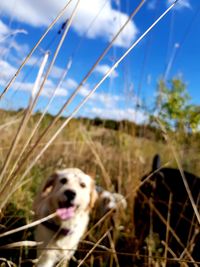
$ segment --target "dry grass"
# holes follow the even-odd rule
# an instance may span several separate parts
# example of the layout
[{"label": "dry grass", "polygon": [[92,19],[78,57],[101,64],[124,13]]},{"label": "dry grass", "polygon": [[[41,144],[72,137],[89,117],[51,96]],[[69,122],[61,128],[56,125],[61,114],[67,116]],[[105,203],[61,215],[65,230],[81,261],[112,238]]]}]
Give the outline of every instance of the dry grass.
[{"label": "dry grass", "polygon": [[[93,126],[91,122],[85,122],[78,120],[72,120],[66,129],[65,128],[56,140],[46,151],[27,176],[23,182],[17,183],[18,189],[9,199],[10,204],[5,206],[2,210],[1,218],[5,227],[4,231],[10,229],[30,223],[32,219],[32,212],[31,208],[34,195],[38,185],[44,177],[46,177],[56,169],[60,168],[76,166],[93,176],[98,184],[112,191],[118,191],[127,197],[128,204],[128,208],[126,212],[122,217],[118,226],[122,224],[125,230],[120,231],[113,228],[108,236],[108,231],[110,221],[103,220],[98,227],[92,230],[89,234],[86,239],[92,241],[98,252],[91,253],[94,249],[88,254],[86,262],[90,262],[91,266],[93,261],[96,265],[103,266],[105,259],[109,259],[110,266],[115,266],[118,262],[119,255],[115,254],[114,245],[119,237],[123,245],[126,244],[127,251],[130,251],[130,247],[134,245],[134,232],[133,211],[134,195],[140,179],[144,174],[150,171],[152,159],[153,155],[159,152],[162,156],[163,162],[168,162],[172,166],[176,166],[171,149],[163,140],[157,141],[151,140],[144,137],[136,137],[134,128],[132,134],[124,129],[117,131],[100,127]],[[23,115],[17,114],[11,114],[1,111],[1,125],[5,125],[1,133],[2,144],[1,148],[1,164],[3,163],[8,151],[13,132],[16,132],[19,124],[18,118]],[[14,152],[12,160],[9,164],[14,164],[24,143],[26,142],[26,138],[31,132],[38,119],[38,115],[34,115],[30,120],[21,141]],[[183,152],[181,162],[189,169],[193,164],[194,159],[198,157],[197,153],[199,149],[195,148],[190,145],[186,152],[192,157],[186,159]],[[50,137],[47,134],[23,167],[20,169],[18,174],[15,178],[19,177],[29,163],[46,143]],[[53,118],[46,116],[32,141],[36,140],[46,126]],[[88,250],[92,247],[84,244],[80,246],[80,250]],[[186,150],[186,146],[178,144],[176,147],[179,151]],[[8,239],[6,243],[22,241],[15,236],[14,239]],[[26,235],[20,238],[32,237],[32,230],[27,230]],[[196,169],[192,169],[193,173],[199,174],[198,165],[195,165]],[[105,245],[106,249],[99,251],[98,245]],[[80,258],[86,257],[86,253],[80,252]],[[130,255],[127,255],[127,262],[132,262]],[[62,123],[62,118],[57,123],[58,129]],[[20,251],[18,246],[15,250]],[[102,238],[103,242],[98,242]],[[22,258],[26,256],[22,253]],[[9,125],[8,122],[14,122]],[[23,217],[22,221],[18,220]],[[103,238],[106,232],[105,239]],[[130,266],[127,264],[123,266]]]}]

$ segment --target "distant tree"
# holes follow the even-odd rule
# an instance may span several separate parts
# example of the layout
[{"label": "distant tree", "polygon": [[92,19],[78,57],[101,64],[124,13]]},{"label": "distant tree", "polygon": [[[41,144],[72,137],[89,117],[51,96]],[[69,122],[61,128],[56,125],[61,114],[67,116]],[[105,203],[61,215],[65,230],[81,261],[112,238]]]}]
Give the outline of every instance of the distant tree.
[{"label": "distant tree", "polygon": [[198,131],[200,124],[200,106],[191,105],[190,102],[191,98],[186,88],[186,84],[182,80],[178,78],[174,78],[167,84],[164,80],[160,80],[158,84],[158,95],[156,99],[155,112],[156,115],[166,127],[170,130],[176,130],[187,133],[193,131]]},{"label": "distant tree", "polygon": [[200,106],[196,106],[193,105],[189,106],[189,123],[188,128],[192,130],[194,132],[199,131],[200,129]]},{"label": "distant tree", "polygon": [[104,127],[110,129],[115,130],[119,130],[120,123],[117,121],[111,119],[107,119],[106,121],[105,119],[104,126]]},{"label": "distant tree", "polygon": [[102,118],[101,120],[99,117],[95,117],[93,120],[93,122],[95,126],[99,126],[103,124]]}]

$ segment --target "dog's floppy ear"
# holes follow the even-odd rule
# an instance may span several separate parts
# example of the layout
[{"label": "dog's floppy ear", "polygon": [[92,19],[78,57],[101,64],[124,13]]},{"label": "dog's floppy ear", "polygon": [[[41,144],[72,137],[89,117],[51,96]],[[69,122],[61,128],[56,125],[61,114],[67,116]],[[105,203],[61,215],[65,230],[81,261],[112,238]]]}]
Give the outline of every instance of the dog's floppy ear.
[{"label": "dog's floppy ear", "polygon": [[35,198],[33,204],[33,209],[37,218],[39,218],[42,213],[41,214],[41,210],[45,207],[43,204],[43,202],[45,199],[50,193],[55,185],[58,175],[55,173],[49,177],[41,187],[41,188]]},{"label": "dog's floppy ear", "polygon": [[94,180],[91,178],[92,180],[91,190],[90,195],[90,201],[89,208],[92,209],[93,208],[98,197],[98,193],[97,193]]},{"label": "dog's floppy ear", "polygon": [[52,192],[53,188],[55,185],[56,181],[58,177],[57,173],[52,174],[50,177],[49,177],[45,183],[42,188],[41,196],[43,197],[47,197],[49,194],[50,193]]}]

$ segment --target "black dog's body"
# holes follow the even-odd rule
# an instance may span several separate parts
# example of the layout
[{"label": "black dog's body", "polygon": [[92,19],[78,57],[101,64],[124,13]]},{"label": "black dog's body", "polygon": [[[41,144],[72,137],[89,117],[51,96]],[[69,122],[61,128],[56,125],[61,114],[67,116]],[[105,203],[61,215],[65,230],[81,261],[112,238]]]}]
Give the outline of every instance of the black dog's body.
[{"label": "black dog's body", "polygon": [[[173,257],[179,258],[183,252],[182,259],[191,261],[193,257],[196,262],[200,262],[200,227],[184,185],[182,177],[178,169],[168,168],[160,168],[160,158],[157,154],[154,158],[152,168],[152,172],[142,178],[143,182],[149,175],[149,179],[139,188],[135,201],[134,216],[135,228],[135,232],[138,242],[138,249],[141,254],[142,248],[147,247],[147,238],[152,238],[152,233],[156,233],[159,240],[158,242],[163,254],[166,241],[171,252],[167,252],[167,257],[173,259]],[[197,207],[198,211],[200,211],[200,178],[188,172],[183,172]],[[168,266],[180,266],[176,261],[168,261]],[[171,226],[167,228],[167,223]]]}]

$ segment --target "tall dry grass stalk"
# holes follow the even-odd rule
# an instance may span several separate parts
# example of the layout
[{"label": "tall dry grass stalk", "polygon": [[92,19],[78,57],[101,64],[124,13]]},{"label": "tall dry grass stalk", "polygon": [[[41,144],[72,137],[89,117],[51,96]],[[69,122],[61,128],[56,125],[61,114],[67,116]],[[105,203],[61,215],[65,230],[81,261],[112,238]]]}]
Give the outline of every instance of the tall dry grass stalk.
[{"label": "tall dry grass stalk", "polygon": [[[143,34],[133,44],[117,61],[110,69],[106,74],[89,93],[74,110],[71,114],[57,131],[50,139],[49,141],[44,147],[25,171],[22,175],[19,182],[23,180],[32,168],[49,146],[56,138],[69,122],[80,109],[88,100],[91,96],[112,72],[121,62],[132,50],[156,25],[173,7],[175,4],[174,2]],[[7,166],[15,146],[19,140],[20,135],[26,124],[32,110],[35,105],[43,87],[46,80],[51,70],[59,51],[70,26],[75,13],[78,6],[79,0],[68,22],[68,26],[66,28],[59,44],[57,48],[51,63],[44,78],[44,79],[30,108],[27,112],[22,123],[23,127],[21,125],[20,128],[19,133],[17,133],[16,137],[13,142],[10,153],[9,153],[6,161],[2,170],[1,179],[4,175]],[[5,204],[9,198],[9,194],[7,192],[3,192],[9,187],[7,186],[12,180],[12,187],[13,185],[12,194],[15,190],[15,187],[13,183],[15,179],[15,174],[14,177],[10,177],[3,185],[3,189],[1,192],[2,199],[0,208],[2,208]],[[74,93],[63,106],[58,114],[55,118],[54,124],[59,117],[62,113],[66,107],[71,101],[81,87],[83,83],[81,83]],[[99,61],[101,57],[99,59],[85,78],[87,78],[93,70],[93,69]],[[142,5],[143,0],[136,10],[136,12],[133,12],[132,15],[136,13]],[[116,36],[118,36],[121,31],[119,31],[113,39],[111,43],[112,45]],[[108,49],[111,47],[109,45]],[[104,55],[106,51],[102,54]],[[86,80],[84,78],[83,82]],[[21,162],[20,166],[23,164]],[[122,28],[126,26],[124,26],[124,24]],[[129,19],[127,22],[128,23]],[[37,146],[37,141],[36,144]]]},{"label": "tall dry grass stalk", "polygon": [[[15,149],[19,141],[30,118],[33,108],[32,104],[35,97],[35,94],[37,94],[39,83],[43,73],[45,65],[46,65],[48,58],[48,54],[46,54],[42,63],[39,70],[38,75],[36,79],[35,83],[33,87],[29,105],[20,124],[17,132],[10,147],[9,151],[4,163],[3,162],[3,167],[1,171],[0,178],[1,190],[3,191],[4,189],[7,185],[7,181],[9,181],[10,176],[8,175],[5,180],[4,176],[6,172],[8,166],[10,162]],[[16,165],[17,165],[18,161],[17,159],[13,167],[14,169]],[[23,149],[21,153],[22,155],[23,151]],[[19,160],[20,156],[20,154],[18,158]],[[4,181],[3,179],[4,177]]]},{"label": "tall dry grass stalk", "polygon": [[197,207],[192,195],[192,193],[190,189],[184,173],[183,168],[180,161],[180,158],[177,151],[176,150],[174,145],[173,144],[172,140],[170,139],[164,126],[158,118],[157,120],[158,122],[166,140],[168,144],[171,149],[173,155],[176,161],[178,168],[180,171],[183,182],[187,193],[194,211],[195,214],[197,218],[199,224],[200,226],[200,215]]},{"label": "tall dry grass stalk", "polygon": [[171,192],[170,194],[168,206],[167,222],[166,229],[166,237],[165,244],[164,259],[165,259],[164,266],[166,267],[167,265],[167,255],[168,249],[169,233],[169,228],[170,224],[171,212],[172,200],[173,196]]},{"label": "tall dry grass stalk", "polygon": [[112,182],[106,170],[106,168],[103,163],[99,155],[96,145],[86,131],[82,126],[81,129],[81,133],[86,143],[94,156],[95,160],[96,158],[97,163],[99,166],[101,170],[103,175],[102,176],[102,184],[105,189],[113,191],[112,190]]},{"label": "tall dry grass stalk", "polygon": [[5,232],[2,234],[0,234],[0,238],[16,233],[20,231],[26,230],[26,229],[37,226],[37,225],[43,223],[41,222],[47,221],[57,216],[57,215],[56,211],[55,213],[49,215],[43,218],[28,224],[18,228]]},{"label": "tall dry grass stalk", "polygon": [[[121,62],[132,50],[157,24],[174,6],[177,1],[176,1],[156,20],[133,44],[117,61],[108,71],[104,76],[88,94],[80,103],[74,110],[71,114],[62,125],[59,129],[50,140],[49,142],[50,143],[46,145],[41,152],[41,156],[44,152],[48,147],[55,139],[59,134],[65,127],[69,122],[77,113],[88,100],[95,92],[99,87],[107,78]],[[68,100],[67,103],[63,105],[62,109],[60,110],[59,114],[63,114],[62,113],[68,104]],[[39,154],[38,157],[36,160],[37,161],[40,156]],[[81,86],[83,83],[83,82],[79,85]],[[34,162],[33,166],[35,164]]]},{"label": "tall dry grass stalk", "polygon": [[[106,49],[105,49],[101,55],[94,64],[90,70],[83,79],[80,83],[76,89],[69,98],[63,106],[55,117],[54,119],[44,131],[38,139],[35,144],[26,156],[26,160],[29,156],[41,141],[44,136],[50,131],[50,129],[54,127],[56,123],[57,122],[64,111],[69,105],[73,100],[80,90],[82,86],[87,80],[90,76],[94,70],[95,68],[108,52],[112,46],[115,41],[122,31],[130,21],[137,13],[145,2],[146,1],[142,0],[141,2],[136,9],[135,9],[127,20],[117,33],[113,38]],[[71,115],[71,119],[76,114],[81,107]],[[108,74],[106,78],[105,76],[105,79],[110,75]],[[65,127],[68,122],[63,126]],[[99,86],[94,90],[95,91]],[[41,117],[42,118],[44,115],[41,116]],[[110,74],[112,72],[111,70]],[[70,118],[69,122],[71,120]]]},{"label": "tall dry grass stalk", "polygon": [[83,265],[86,260],[89,256],[95,249],[109,233],[112,229],[112,227],[110,227],[103,235],[94,245],[86,255],[80,262],[77,267],[79,267]]},{"label": "tall dry grass stalk", "polygon": [[[46,81],[52,69],[56,59],[65,39],[73,20],[77,11],[80,1],[81,0],[78,0],[74,8],[70,17],[67,22],[66,26],[60,41],[57,47],[51,62],[49,66],[41,84],[38,90],[36,92],[35,87],[33,88],[35,96],[33,98],[33,94],[32,94],[29,107],[28,108],[20,125],[16,135],[15,138],[14,138],[7,156],[2,168],[0,176],[0,184],[1,184],[10,161],[14,150],[15,150],[17,143],[18,143],[31,115],[39,97],[40,96]],[[10,173],[6,179],[4,179],[0,193],[3,197],[5,202],[1,206],[1,200],[0,203],[0,209],[3,207],[7,200],[5,198],[9,191],[9,190],[6,189],[9,187],[8,184],[14,185],[13,180],[11,176],[17,164],[21,157],[29,142],[27,142],[24,147],[20,156],[12,169],[11,174]]]},{"label": "tall dry grass stalk", "polygon": [[149,203],[152,209],[156,214],[159,218],[162,223],[167,226],[170,232],[176,240],[179,245],[180,245],[187,255],[187,256],[191,261],[192,262],[195,264],[195,262],[187,248],[185,248],[185,247],[181,241],[179,236],[177,235],[175,231],[171,226],[167,224],[167,222],[160,212],[156,209],[156,208],[142,192],[142,194],[146,202]]},{"label": "tall dry grass stalk", "polygon": [[0,100],[1,100],[3,96],[4,96],[11,86],[19,74],[30,58],[41,43],[47,35],[49,32],[53,27],[59,20],[64,14],[69,5],[72,1],[73,0],[69,0],[67,3],[59,13],[55,19],[53,21],[48,27],[47,29],[41,37],[36,44],[32,49],[20,66],[15,74],[3,91],[0,96]]}]

